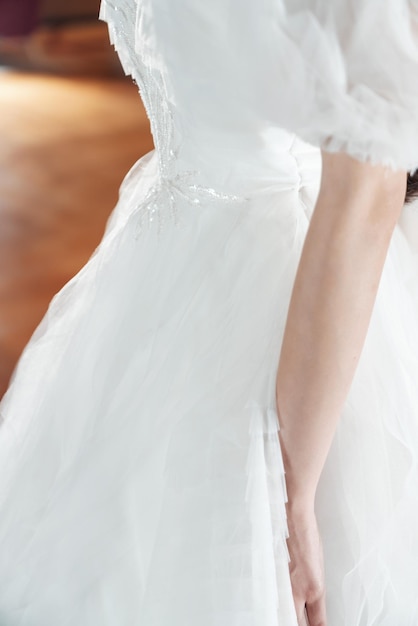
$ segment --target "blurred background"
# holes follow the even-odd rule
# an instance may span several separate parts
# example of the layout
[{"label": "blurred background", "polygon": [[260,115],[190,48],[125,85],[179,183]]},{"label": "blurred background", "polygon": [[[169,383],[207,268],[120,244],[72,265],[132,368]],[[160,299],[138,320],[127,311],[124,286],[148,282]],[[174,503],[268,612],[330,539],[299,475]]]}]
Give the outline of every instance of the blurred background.
[{"label": "blurred background", "polygon": [[117,200],[118,189],[124,176],[133,163],[153,147],[148,122],[135,85],[123,73],[115,53],[109,42],[106,25],[98,21],[100,0],[0,0],[0,397],[6,390],[10,377],[23,348],[43,316],[52,297],[85,263],[100,241],[106,221]]}]

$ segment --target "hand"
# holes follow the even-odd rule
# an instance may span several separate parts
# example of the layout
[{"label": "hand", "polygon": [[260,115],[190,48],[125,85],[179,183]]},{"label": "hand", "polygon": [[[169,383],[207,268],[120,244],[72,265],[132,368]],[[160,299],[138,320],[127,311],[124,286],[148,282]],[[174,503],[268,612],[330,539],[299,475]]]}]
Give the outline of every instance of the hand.
[{"label": "hand", "polygon": [[313,511],[303,509],[296,512],[290,508],[288,515],[289,537],[287,541],[291,560],[289,564],[291,582],[294,601],[299,626],[327,626],[326,612],[323,551],[321,538],[319,532],[315,515]]}]

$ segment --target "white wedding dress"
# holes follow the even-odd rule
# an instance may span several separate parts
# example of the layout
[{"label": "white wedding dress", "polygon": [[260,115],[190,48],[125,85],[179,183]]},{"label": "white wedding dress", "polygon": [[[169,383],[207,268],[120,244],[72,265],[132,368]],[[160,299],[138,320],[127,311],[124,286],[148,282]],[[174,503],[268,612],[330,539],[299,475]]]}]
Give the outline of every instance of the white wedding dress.
[{"label": "white wedding dress", "polygon": [[[156,148],[129,171],[101,244],[85,267],[55,296],[45,317],[26,347],[1,405],[0,452],[0,626],[297,626],[289,578],[285,505],[286,493],[275,403],[275,376],[291,289],[305,236],[318,192],[321,168],[320,148],[348,153],[360,159],[412,170],[418,165],[418,27],[417,1],[389,0],[103,0],[101,11],[126,71],[136,79],[151,120]],[[418,626],[418,202],[406,205],[391,242],[367,339],[319,486],[316,508],[324,545],[329,626]]]}]

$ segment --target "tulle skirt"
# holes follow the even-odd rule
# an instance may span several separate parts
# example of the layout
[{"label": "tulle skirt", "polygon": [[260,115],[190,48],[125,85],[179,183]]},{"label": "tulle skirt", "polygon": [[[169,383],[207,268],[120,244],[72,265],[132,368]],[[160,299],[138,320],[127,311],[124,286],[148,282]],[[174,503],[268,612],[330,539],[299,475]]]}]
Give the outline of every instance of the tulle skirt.
[{"label": "tulle skirt", "polygon": [[[318,190],[319,152],[300,143],[299,164],[314,163],[314,174],[301,184],[262,185],[247,197],[194,202],[172,189],[169,199],[158,187],[158,164],[154,152],[146,156],[128,173],[102,242],[86,266],[55,296],[45,317],[25,349],[0,408],[0,625],[10,626],[297,626],[288,571],[285,479],[278,435],[279,423],[275,403],[275,379],[282,337],[294,277]],[[325,553],[328,613],[331,626],[415,626],[418,622],[418,531],[418,207],[406,207],[391,243],[364,351],[319,486],[316,507]]]}]

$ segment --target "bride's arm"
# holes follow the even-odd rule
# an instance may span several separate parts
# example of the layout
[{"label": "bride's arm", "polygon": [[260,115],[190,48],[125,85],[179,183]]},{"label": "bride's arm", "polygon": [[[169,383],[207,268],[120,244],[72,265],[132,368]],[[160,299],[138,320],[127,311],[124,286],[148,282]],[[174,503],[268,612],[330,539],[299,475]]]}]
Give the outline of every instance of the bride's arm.
[{"label": "bride's arm", "polygon": [[322,567],[313,510],[316,487],[330,447],[339,416],[348,393],[365,338],[384,262],[391,237],[404,202],[407,176],[405,172],[362,163],[346,155],[323,152],[322,180],[319,195],[306,238],[292,294],[277,374],[277,403],[280,425],[280,439],[284,460],[289,501],[287,506],[290,535],[289,542],[292,582],[300,623],[304,624],[301,612],[306,601],[310,610],[312,623],[325,624],[313,615],[324,615],[323,591],[320,580]]}]

